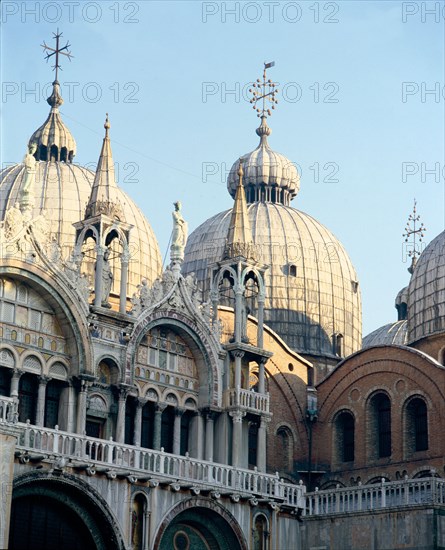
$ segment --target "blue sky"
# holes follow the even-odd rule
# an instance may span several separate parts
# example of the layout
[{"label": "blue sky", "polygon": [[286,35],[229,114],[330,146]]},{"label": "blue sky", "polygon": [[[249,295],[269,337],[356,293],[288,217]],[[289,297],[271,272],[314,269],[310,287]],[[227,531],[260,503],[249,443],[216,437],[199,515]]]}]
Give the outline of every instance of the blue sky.
[{"label": "blue sky", "polygon": [[[376,1],[301,2],[13,2],[3,1],[1,36],[2,106],[1,164],[22,161],[29,135],[45,120],[48,110],[44,88],[53,76],[40,47],[43,40],[49,45],[57,26],[72,45],[73,62],[63,61],[60,80],[65,103],[60,111],[77,141],[76,163],[94,166],[100,150],[105,112],[110,113],[113,154],[119,168],[119,183],[140,206],[152,225],[164,256],[170,235],[172,202],[180,199],[191,229],[233,203],[225,187],[225,172],[239,156],[257,147],[257,117],[241,92],[249,82],[261,76],[263,61],[277,62],[268,75],[279,83],[284,95],[269,122],[273,132],[268,143],[301,167],[301,189],[291,206],[313,215],[342,241],[358,272],[363,298],[364,334],[396,318],[394,296],[409,280],[402,234],[415,197],[427,230],[426,242],[444,230],[444,85],[444,49],[445,3]],[[427,171],[438,167],[438,176]]]}]

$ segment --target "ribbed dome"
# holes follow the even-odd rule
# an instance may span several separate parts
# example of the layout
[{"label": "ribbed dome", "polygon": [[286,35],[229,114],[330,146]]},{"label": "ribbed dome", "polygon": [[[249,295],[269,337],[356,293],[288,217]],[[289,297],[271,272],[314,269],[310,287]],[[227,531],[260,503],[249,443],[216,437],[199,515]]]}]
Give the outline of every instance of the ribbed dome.
[{"label": "ribbed dome", "polygon": [[70,131],[63,122],[59,112],[59,106],[63,104],[63,100],[60,94],[59,88],[59,84],[56,80],[53,84],[53,91],[47,101],[52,108],[44,124],[37,129],[32,135],[29,141],[29,145],[35,144],[36,148],[35,157],[38,160],[51,160],[58,161],[58,160],[71,162],[76,153],[76,143]]},{"label": "ribbed dome", "polygon": [[[84,218],[85,208],[90,196],[95,174],[89,170],[66,162],[37,162],[34,193],[35,203],[34,216],[46,211],[46,217],[51,223],[51,232],[62,249],[63,258],[67,258],[72,252],[75,239],[75,230],[72,223],[78,222]],[[135,204],[122,190],[118,189],[119,202],[122,206],[126,221],[133,226],[130,236],[131,259],[129,265],[129,278],[128,293],[130,297],[135,291],[142,278],[146,278],[150,284],[161,274],[162,262],[157,241],[152,229],[143,214]],[[23,163],[6,168],[0,172],[0,222],[4,219],[5,211],[14,204],[18,198],[25,171]],[[113,286],[116,293],[119,289],[120,273],[119,261],[112,267],[115,276]]]},{"label": "ribbed dome", "polygon": [[363,348],[379,345],[407,345],[407,320],[401,320],[380,327],[363,338]]},{"label": "ribbed dome", "polygon": [[408,289],[408,342],[414,342],[422,338],[436,333],[445,332],[445,230],[435,238],[426,248],[420,256],[414,269]]},{"label": "ribbed dome", "polygon": [[[248,210],[257,261],[269,265],[265,275],[266,293],[265,322],[296,350],[307,354],[333,356],[333,334],[341,334],[343,338],[343,354],[347,355],[361,348],[361,302],[356,273],[348,256],[340,242],[322,225],[307,214],[281,204],[257,202],[248,206]],[[209,219],[196,229],[189,237],[185,251],[183,274],[194,272],[204,288],[205,300],[208,295],[210,283],[207,267],[222,258],[232,210],[228,210]]]},{"label": "ribbed dome", "polygon": [[[269,145],[267,139],[271,132],[264,117],[260,126],[256,131],[260,138],[260,143],[255,150],[241,157],[244,173],[243,179],[247,202],[250,203],[260,200],[276,203],[288,204],[298,193],[300,182],[297,170],[293,163],[283,155],[272,150]],[[234,199],[238,181],[237,170],[240,162],[236,161],[230,170],[227,182],[229,192]]]}]

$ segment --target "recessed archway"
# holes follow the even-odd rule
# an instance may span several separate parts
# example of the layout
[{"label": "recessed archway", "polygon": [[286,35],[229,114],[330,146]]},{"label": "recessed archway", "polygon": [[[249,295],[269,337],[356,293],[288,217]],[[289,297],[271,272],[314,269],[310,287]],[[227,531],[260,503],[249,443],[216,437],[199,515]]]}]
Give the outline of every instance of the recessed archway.
[{"label": "recessed archway", "polygon": [[63,548],[67,550],[124,550],[124,545],[117,524],[105,501],[88,484],[74,476],[66,474],[56,475],[46,472],[34,472],[20,477],[15,481],[12,498],[9,544],[10,550],[32,550],[37,547],[49,550]]},{"label": "recessed archway", "polygon": [[154,548],[161,550],[210,550],[247,550],[245,539],[241,529],[233,516],[221,506],[212,501],[205,499],[199,498],[189,500],[181,503],[169,514],[160,527],[154,542]]}]

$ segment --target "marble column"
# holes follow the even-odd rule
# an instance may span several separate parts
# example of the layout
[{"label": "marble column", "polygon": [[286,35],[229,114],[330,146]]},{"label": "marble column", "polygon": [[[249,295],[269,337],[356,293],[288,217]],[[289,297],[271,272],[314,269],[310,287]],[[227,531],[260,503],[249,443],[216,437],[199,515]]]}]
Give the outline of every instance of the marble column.
[{"label": "marble column", "polygon": [[95,277],[95,281],[94,290],[95,294],[94,301],[94,306],[99,308],[102,304],[102,292],[103,282],[102,278],[103,266],[104,254],[106,249],[99,245],[96,248],[96,254]]},{"label": "marble column", "polygon": [[50,378],[46,376],[40,376],[39,378],[38,397],[37,402],[36,417],[35,415],[36,421],[36,425],[42,427],[44,426],[45,410],[46,390],[47,384]]},{"label": "marble column", "polygon": [[210,411],[206,413],[205,436],[205,460],[213,462],[214,440],[214,412]]},{"label": "marble column", "polygon": [[185,411],[186,410],[178,407],[175,410],[174,426],[173,439],[173,454],[180,455],[181,437],[181,418]]},{"label": "marble column", "polygon": [[22,376],[23,372],[19,371],[15,368],[13,371],[12,379],[11,377],[10,396],[13,397],[18,398],[19,384],[20,377]]},{"label": "marble column", "polygon": [[134,423],[134,435],[133,444],[139,447],[141,446],[142,426],[142,410],[146,403],[147,403],[147,399],[143,398],[138,398],[137,403],[135,414]]},{"label": "marble column", "polygon": [[263,327],[264,323],[264,306],[265,300],[264,296],[259,295],[258,300],[258,312],[257,316],[258,320],[257,333],[257,347],[261,348],[263,347],[264,329]]},{"label": "marble column", "polygon": [[119,309],[120,313],[126,313],[127,293],[128,269],[130,255],[127,247],[125,247],[123,252],[121,256],[121,270],[120,293],[120,302]]},{"label": "marble column", "polygon": [[261,360],[259,363],[258,392],[258,393],[263,394],[265,393],[265,366],[266,360]]},{"label": "marble column", "polygon": [[240,344],[242,336],[242,326],[243,316],[242,311],[243,303],[242,305],[243,297],[243,289],[241,285],[236,285],[234,291],[235,289],[235,321],[234,319],[235,324],[234,331],[235,342]]},{"label": "marble column", "polygon": [[87,398],[87,392],[88,386],[86,380],[81,380],[81,384],[77,399],[77,419],[76,432],[84,436],[86,427],[86,420]]},{"label": "marble column", "polygon": [[262,416],[260,420],[260,424],[258,428],[257,441],[257,466],[258,470],[262,472],[266,472],[266,435],[267,423],[268,419],[266,417]]},{"label": "marble column", "polygon": [[124,443],[125,439],[125,417],[126,401],[128,393],[128,390],[122,388],[119,390],[118,407],[116,426],[116,432],[115,441],[118,443]]},{"label": "marble column", "polygon": [[246,413],[238,410],[234,410],[229,413],[232,418],[233,425],[232,434],[232,466],[237,467],[239,466],[241,461],[242,441],[242,420]]},{"label": "marble column", "polygon": [[240,350],[233,351],[233,355],[235,359],[235,376],[234,385],[236,389],[240,388],[241,386],[241,375],[242,363],[242,359],[244,355],[244,352]]},{"label": "marble column", "polygon": [[153,446],[155,450],[161,450],[161,438],[162,418],[162,414],[167,406],[167,404],[158,403],[155,408],[154,426],[153,435]]}]

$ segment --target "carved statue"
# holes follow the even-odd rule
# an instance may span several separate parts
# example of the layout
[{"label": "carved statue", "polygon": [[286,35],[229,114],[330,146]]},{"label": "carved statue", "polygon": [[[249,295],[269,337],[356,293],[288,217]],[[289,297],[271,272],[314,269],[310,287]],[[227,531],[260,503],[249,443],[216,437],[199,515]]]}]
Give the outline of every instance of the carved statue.
[{"label": "carved statue", "polygon": [[29,206],[32,201],[35,180],[36,170],[36,160],[34,156],[37,146],[34,142],[28,145],[28,151],[24,158],[23,162],[25,169],[25,174],[21,190],[21,203],[23,207]]},{"label": "carved statue", "polygon": [[188,227],[187,223],[182,216],[181,211],[181,203],[178,201],[174,203],[175,209],[172,214],[173,220],[172,245],[171,243],[171,260],[183,260],[184,255],[184,251],[187,239],[188,233]]},{"label": "carved statue", "polygon": [[107,248],[104,253],[103,259],[102,280],[102,292],[101,303],[102,307],[110,308],[111,307],[108,300],[111,290],[113,279],[113,275],[109,261],[110,254],[110,250],[111,249]]},{"label": "carved statue", "polygon": [[6,212],[3,227],[4,231],[4,235],[5,241],[12,241],[16,237],[17,237],[23,228],[24,223],[23,216],[19,208],[17,202],[13,207],[9,208]]}]

